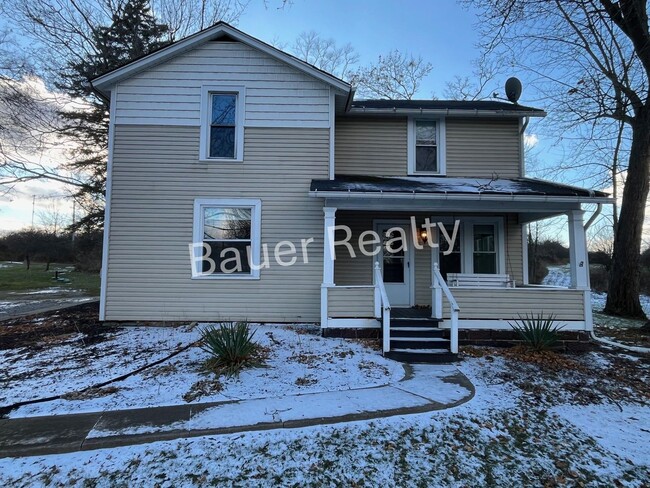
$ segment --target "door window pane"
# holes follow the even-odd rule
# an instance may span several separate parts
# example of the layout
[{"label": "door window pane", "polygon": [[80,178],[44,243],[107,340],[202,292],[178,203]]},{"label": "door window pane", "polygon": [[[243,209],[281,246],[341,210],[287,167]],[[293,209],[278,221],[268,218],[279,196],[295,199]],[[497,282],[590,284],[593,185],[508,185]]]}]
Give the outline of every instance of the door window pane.
[{"label": "door window pane", "polygon": [[[393,231],[387,237],[384,232],[382,248],[383,264],[383,278],[385,283],[405,283],[405,278],[404,268],[405,262],[405,244],[401,238],[402,234],[397,231]],[[390,251],[388,244],[390,240]]]},{"label": "door window pane", "polygon": [[403,258],[384,258],[384,273],[383,278],[385,283],[404,283],[404,262]]}]

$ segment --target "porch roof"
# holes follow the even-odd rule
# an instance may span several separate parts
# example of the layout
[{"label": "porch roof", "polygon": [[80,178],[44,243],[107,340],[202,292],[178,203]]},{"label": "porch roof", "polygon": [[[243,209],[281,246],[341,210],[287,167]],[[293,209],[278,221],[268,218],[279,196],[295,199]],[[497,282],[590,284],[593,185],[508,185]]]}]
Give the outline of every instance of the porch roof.
[{"label": "porch roof", "polygon": [[591,190],[543,180],[527,178],[497,179],[457,177],[382,177],[359,175],[338,175],[332,180],[312,180],[310,190],[311,196],[329,198],[356,196],[398,198],[402,196],[411,198],[416,197],[428,199],[497,200],[544,201],[569,201],[579,203],[611,203],[610,195],[601,191]]}]

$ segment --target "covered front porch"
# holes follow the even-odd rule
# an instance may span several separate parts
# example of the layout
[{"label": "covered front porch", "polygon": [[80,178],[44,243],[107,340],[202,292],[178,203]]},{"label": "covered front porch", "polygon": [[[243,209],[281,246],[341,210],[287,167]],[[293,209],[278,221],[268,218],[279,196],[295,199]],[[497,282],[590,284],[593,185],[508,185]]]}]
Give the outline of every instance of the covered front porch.
[{"label": "covered front porch", "polygon": [[[543,195],[477,191],[458,194],[431,192],[389,192],[374,180],[371,191],[354,181],[353,189],[332,189],[332,182],[319,190],[312,185],[312,196],[324,197],[324,226],[325,236],[321,309],[321,325],[322,329],[356,328],[381,328],[385,354],[395,348],[395,323],[427,315],[431,322],[420,324],[429,328],[449,329],[449,351],[458,353],[458,329],[511,329],[509,323],[527,313],[553,313],[566,330],[590,331],[592,326],[584,211],[580,203],[603,203],[607,198],[603,195]],[[569,225],[571,284],[568,288],[528,284],[526,223],[565,214]],[[551,185],[557,192],[570,187]],[[392,185],[397,178],[385,178]],[[405,241],[402,249],[396,244],[401,240]],[[408,345],[417,348],[418,343],[411,341]]]}]

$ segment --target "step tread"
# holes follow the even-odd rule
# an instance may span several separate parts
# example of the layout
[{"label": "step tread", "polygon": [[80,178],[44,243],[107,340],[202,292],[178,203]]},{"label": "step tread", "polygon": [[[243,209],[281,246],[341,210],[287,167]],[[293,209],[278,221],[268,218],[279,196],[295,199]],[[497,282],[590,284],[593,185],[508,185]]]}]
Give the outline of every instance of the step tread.
[{"label": "step tread", "polygon": [[442,331],[444,330],[437,327],[398,327],[399,332],[435,332]]},{"label": "step tread", "polygon": [[450,349],[422,349],[400,348],[394,348],[389,352],[401,353],[405,353],[418,355],[429,354],[451,354]]},{"label": "step tread", "polygon": [[390,339],[392,341],[399,341],[428,342],[449,342],[449,339],[442,338],[438,337],[413,337],[395,336],[391,336]]}]

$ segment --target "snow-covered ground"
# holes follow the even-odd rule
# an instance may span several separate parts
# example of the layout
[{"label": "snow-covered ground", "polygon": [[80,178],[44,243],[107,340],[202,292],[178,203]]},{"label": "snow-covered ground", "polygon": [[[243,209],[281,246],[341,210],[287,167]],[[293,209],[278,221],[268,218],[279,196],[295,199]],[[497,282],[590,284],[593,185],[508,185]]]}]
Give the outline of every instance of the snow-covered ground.
[{"label": "snow-covered ground", "polygon": [[498,356],[465,359],[460,367],[476,386],[476,395],[471,402],[451,410],[353,423],[176,440],[89,452],[0,460],[0,481],[9,486],[57,485],[86,486],[191,486],[195,485],[244,486],[594,486],[643,487],[649,478],[647,448],[650,438],[647,427],[648,407],[623,405],[625,414],[617,415],[611,404],[549,408],[500,376],[513,374],[512,363]]},{"label": "snow-covered ground", "polygon": [[605,448],[621,454],[632,463],[641,466],[650,466],[650,410],[650,406],[630,405],[619,406],[612,404],[598,405],[565,405],[552,408],[551,412],[558,415],[577,427],[587,434],[592,436],[597,442]]},{"label": "snow-covered ground", "polygon": [[[399,379],[405,374],[401,364],[384,358],[377,352],[351,340],[322,338],[314,326],[253,325],[256,341],[269,348],[269,356],[261,367],[244,370],[237,378],[218,377],[202,368],[208,355],[196,345],[169,360],[122,381],[111,384],[109,389],[75,399],[76,395],[69,395],[64,399],[24,406],[11,412],[10,417],[19,417],[145,407],[150,406],[269,397],[300,393],[331,391],[382,385]],[[85,346],[78,336],[72,336],[62,344],[36,350],[14,349],[0,352],[0,384],[6,385],[0,391],[0,407],[21,401],[74,392],[119,376],[163,357],[181,346],[193,343],[200,337],[198,327],[129,327],[110,334],[106,340]]]},{"label": "snow-covered ground", "polygon": [[[543,285],[565,287],[569,287],[571,282],[569,265],[563,265],[559,266],[549,266],[548,268],[549,272],[542,282]],[[592,301],[592,307],[594,312],[600,312],[604,309],[608,294],[599,292],[592,291],[591,297]],[[645,295],[641,295],[640,299],[642,307],[646,315],[650,316],[650,296]]]}]

